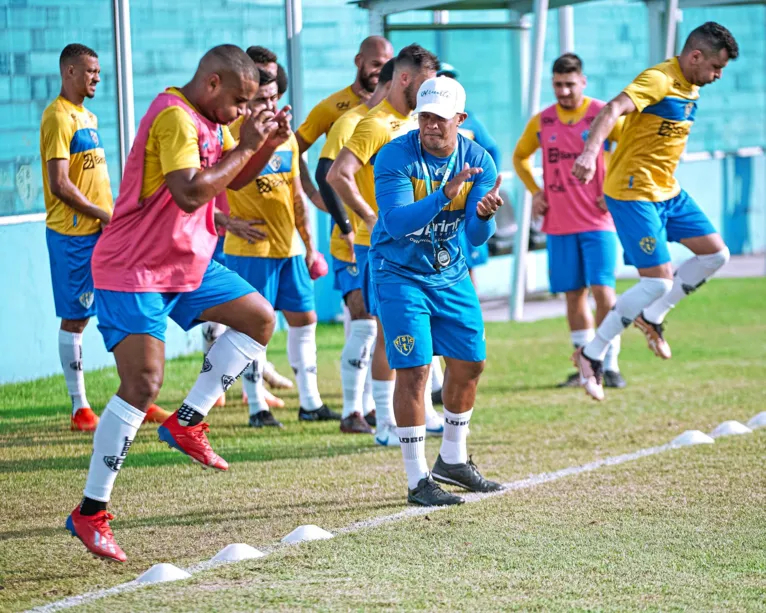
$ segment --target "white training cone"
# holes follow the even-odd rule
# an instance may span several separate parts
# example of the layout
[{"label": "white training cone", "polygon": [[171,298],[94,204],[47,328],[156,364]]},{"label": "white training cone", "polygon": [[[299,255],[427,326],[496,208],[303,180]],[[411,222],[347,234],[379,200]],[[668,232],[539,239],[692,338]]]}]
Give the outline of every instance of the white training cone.
[{"label": "white training cone", "polygon": [[304,525],[297,528],[283,538],[281,542],[290,544],[305,541],[328,539],[334,537],[331,533],[326,531],[315,525]]},{"label": "white training cone", "polygon": [[698,430],[688,430],[674,439],[670,444],[674,446],[685,446],[701,444],[709,444],[714,443],[714,439]]},{"label": "white training cone", "polygon": [[766,411],[763,411],[752,418],[747,422],[747,426],[752,429],[756,429],[766,427]]},{"label": "white training cone", "polygon": [[232,562],[263,557],[265,554],[249,545],[242,543],[235,543],[227,546],[216,554],[212,559],[213,561],[224,562]]},{"label": "white training cone", "polygon": [[728,420],[718,425],[710,434],[711,437],[716,438],[724,436],[737,435],[752,433],[751,429],[738,421],[732,420]]},{"label": "white training cone", "polygon": [[189,573],[169,563],[161,563],[153,566],[137,578],[136,582],[145,584],[165,582],[180,580],[192,577]]}]

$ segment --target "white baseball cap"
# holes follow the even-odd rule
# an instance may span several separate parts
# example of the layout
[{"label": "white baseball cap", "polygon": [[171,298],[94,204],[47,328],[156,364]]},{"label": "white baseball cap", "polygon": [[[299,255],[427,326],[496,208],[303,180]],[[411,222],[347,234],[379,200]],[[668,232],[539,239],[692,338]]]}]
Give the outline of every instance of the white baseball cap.
[{"label": "white baseball cap", "polygon": [[461,84],[454,79],[444,76],[439,76],[425,80],[418,91],[416,113],[426,112],[435,114],[445,119],[452,119],[456,114],[465,112],[466,93]]}]

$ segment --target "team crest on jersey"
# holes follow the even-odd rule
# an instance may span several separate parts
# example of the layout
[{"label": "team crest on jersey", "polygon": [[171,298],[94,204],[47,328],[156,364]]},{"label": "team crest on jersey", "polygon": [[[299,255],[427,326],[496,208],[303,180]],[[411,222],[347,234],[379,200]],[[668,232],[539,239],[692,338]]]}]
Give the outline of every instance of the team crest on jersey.
[{"label": "team crest on jersey", "polygon": [[88,309],[93,305],[94,299],[94,292],[85,292],[79,296],[79,301],[83,308]]},{"label": "team crest on jersey", "polygon": [[397,350],[403,355],[408,356],[414,348],[415,341],[413,337],[409,335],[399,335],[394,341],[394,345]]},{"label": "team crest on jersey", "polygon": [[95,147],[99,147],[100,146],[99,137],[97,132],[98,131],[90,129],[89,132],[90,136]]},{"label": "team crest on jersey", "polygon": [[274,172],[278,172],[281,167],[282,163],[281,157],[277,154],[274,154],[269,161],[269,166]]},{"label": "team crest on jersey", "polygon": [[653,237],[647,237],[642,238],[639,242],[639,246],[646,254],[650,255],[654,253],[656,246],[656,239]]},{"label": "team crest on jersey", "polygon": [[582,132],[581,136],[583,140],[583,141],[587,141],[587,139],[589,135],[589,130],[586,130]]},{"label": "team crest on jersey", "polygon": [[686,103],[684,110],[684,118],[687,119],[689,118],[694,108],[694,103],[693,101]]}]

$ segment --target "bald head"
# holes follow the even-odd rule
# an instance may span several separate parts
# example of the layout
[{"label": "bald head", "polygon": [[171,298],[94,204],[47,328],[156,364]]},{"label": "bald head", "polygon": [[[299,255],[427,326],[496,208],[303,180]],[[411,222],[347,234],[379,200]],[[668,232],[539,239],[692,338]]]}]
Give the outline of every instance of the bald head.
[{"label": "bald head", "polygon": [[225,44],[211,48],[201,59],[195,77],[206,77],[212,74],[218,74],[224,82],[231,77],[239,80],[254,81],[258,84],[259,73],[255,64],[243,50],[235,45]]},{"label": "bald head", "polygon": [[377,85],[381,69],[393,56],[393,48],[390,42],[386,39],[380,36],[370,36],[362,41],[359,51],[355,58],[355,63],[357,67],[357,77],[356,82],[366,93],[372,93],[375,89]]}]

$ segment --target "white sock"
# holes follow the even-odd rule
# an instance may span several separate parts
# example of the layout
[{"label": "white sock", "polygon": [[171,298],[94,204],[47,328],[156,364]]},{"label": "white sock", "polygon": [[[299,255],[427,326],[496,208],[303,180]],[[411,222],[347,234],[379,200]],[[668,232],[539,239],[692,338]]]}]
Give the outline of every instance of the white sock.
[{"label": "white sock", "polygon": [[261,356],[256,358],[246,370],[243,376],[243,388],[248,400],[249,415],[254,415],[262,411],[269,410],[265,397],[265,391],[263,379],[263,372],[266,361],[266,353]]},{"label": "white sock", "polygon": [[115,395],[110,400],[101,416],[94,435],[92,455],[84,493],[85,497],[104,502],[109,502],[114,482],[138,430],[142,424],[145,414]]},{"label": "white sock", "polygon": [[203,340],[203,353],[207,354],[217,339],[224,333],[227,328],[225,325],[215,322],[204,322],[201,327]]},{"label": "white sock", "polygon": [[428,466],[426,462],[425,453],[425,443],[426,429],[425,425],[410,427],[397,427],[397,432],[400,442],[407,478],[409,489],[413,489],[418,486],[418,482],[429,474]]},{"label": "white sock", "polygon": [[372,353],[372,349],[377,333],[377,324],[375,320],[361,319],[350,322],[348,335],[341,356],[341,376],[343,391],[343,419],[355,412],[363,412],[363,393]]},{"label": "white sock", "polygon": [[432,360],[431,367],[431,385],[432,391],[437,392],[441,390],[443,385],[443,373],[440,358],[439,356],[434,356]]},{"label": "white sock", "polygon": [[208,414],[216,400],[230,388],[239,376],[243,373],[250,363],[265,352],[265,348],[258,342],[246,335],[230,328],[219,337],[203,360],[202,369],[195,383],[183,403],[204,416]]},{"label": "white sock", "polygon": [[724,248],[723,250],[714,254],[697,256],[693,257],[681,264],[675,274],[672,289],[666,294],[644,309],[644,316],[647,321],[658,324],[662,323],[668,312],[686,296],[692,293],[729,261],[730,256],[728,248]]},{"label": "white sock", "polygon": [[583,351],[586,356],[592,359],[603,360],[612,340],[622,333],[644,309],[669,291],[673,284],[671,280],[660,278],[641,277],[638,283],[621,295],[613,308],[604,319],[596,331],[595,338],[585,346]]},{"label": "white sock", "polygon": [[449,464],[465,464],[468,460],[466,440],[469,433],[469,423],[473,409],[463,413],[457,414],[451,412],[445,408],[444,411],[444,430],[440,454],[443,461]]},{"label": "white sock", "polygon": [[378,380],[372,379],[372,392],[375,403],[376,413],[376,420],[379,427],[384,424],[396,425],[396,421],[393,406],[393,401],[395,385],[395,381]]},{"label": "white sock", "polygon": [[604,364],[603,366],[605,371],[619,372],[619,367],[618,358],[621,346],[621,337],[619,334],[611,341],[604,358]]},{"label": "white sock", "polygon": [[[367,415],[376,409],[376,407],[372,391],[372,369],[368,366],[364,384],[362,402],[364,415]],[[371,352],[374,351],[374,343]]]},{"label": "white sock", "polygon": [[586,328],[588,329],[574,330],[570,331],[570,337],[572,345],[576,348],[578,348],[587,344],[594,338],[595,332],[593,328]]},{"label": "white sock", "polygon": [[316,323],[300,327],[288,326],[287,345],[288,360],[295,373],[301,407],[308,412],[320,409],[323,404],[319,392],[317,382],[317,370]]},{"label": "white sock", "polygon": [[60,360],[65,378],[66,386],[72,402],[72,415],[80,408],[90,408],[89,402],[86,397],[84,375],[82,367],[82,334],[59,330],[59,350]]}]

